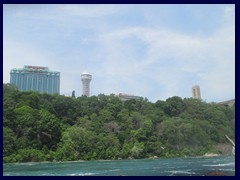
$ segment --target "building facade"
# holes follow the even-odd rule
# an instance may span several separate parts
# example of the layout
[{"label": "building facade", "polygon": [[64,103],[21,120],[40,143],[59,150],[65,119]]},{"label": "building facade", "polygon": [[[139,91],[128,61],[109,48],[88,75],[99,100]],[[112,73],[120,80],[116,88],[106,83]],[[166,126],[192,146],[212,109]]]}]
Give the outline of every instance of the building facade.
[{"label": "building facade", "polygon": [[197,99],[201,99],[200,86],[196,85],[192,87],[192,98]]},{"label": "building facade", "polygon": [[60,92],[60,72],[51,71],[47,68],[49,67],[31,66],[25,66],[22,68],[16,69],[12,69],[10,73],[10,84],[16,86],[18,90],[23,91],[33,91],[42,93],[53,94],[57,93],[58,95]]},{"label": "building facade", "polygon": [[117,96],[123,101],[131,100],[132,99],[139,100],[142,98],[139,96],[137,96],[129,94],[119,93],[119,94],[115,96]]},{"label": "building facade", "polygon": [[82,95],[85,96],[89,97],[90,95],[90,83],[92,79],[92,75],[91,74],[87,72],[83,72],[81,76],[82,84],[83,88],[83,92]]},{"label": "building facade", "polygon": [[218,104],[223,105],[227,107],[228,106],[229,107],[233,107],[234,106],[235,108],[235,99],[230,99],[232,100],[223,101],[218,103]]}]

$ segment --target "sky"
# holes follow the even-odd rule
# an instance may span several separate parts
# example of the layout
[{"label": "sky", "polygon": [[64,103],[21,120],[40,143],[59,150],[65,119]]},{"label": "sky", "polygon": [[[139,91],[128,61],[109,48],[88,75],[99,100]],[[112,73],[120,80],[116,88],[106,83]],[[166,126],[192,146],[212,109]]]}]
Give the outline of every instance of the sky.
[{"label": "sky", "polygon": [[24,4],[3,4],[3,83],[10,83],[10,70],[14,68],[21,68],[25,65],[47,66],[51,70],[60,72],[60,95],[71,96],[73,89],[77,97],[82,95],[82,89],[81,74],[87,70],[92,76],[90,95],[106,94],[104,95],[123,93],[145,97],[150,101],[165,100],[170,97],[177,96],[184,98],[192,98],[192,86],[200,85],[202,99],[207,102],[219,102],[235,98],[235,5],[221,4],[177,4],[141,4],[127,5],[98,4],[94,5],[88,4],[40,4],[36,5]]}]

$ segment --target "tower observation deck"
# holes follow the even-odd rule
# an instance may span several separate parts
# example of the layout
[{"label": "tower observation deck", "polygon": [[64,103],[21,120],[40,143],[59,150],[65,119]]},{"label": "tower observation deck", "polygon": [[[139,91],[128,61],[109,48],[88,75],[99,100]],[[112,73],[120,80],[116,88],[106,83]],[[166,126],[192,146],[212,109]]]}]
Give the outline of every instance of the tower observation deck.
[{"label": "tower observation deck", "polygon": [[92,79],[92,75],[89,73],[85,71],[81,74],[82,85],[83,87],[83,91],[82,95],[85,96],[89,97],[90,95],[90,83]]}]

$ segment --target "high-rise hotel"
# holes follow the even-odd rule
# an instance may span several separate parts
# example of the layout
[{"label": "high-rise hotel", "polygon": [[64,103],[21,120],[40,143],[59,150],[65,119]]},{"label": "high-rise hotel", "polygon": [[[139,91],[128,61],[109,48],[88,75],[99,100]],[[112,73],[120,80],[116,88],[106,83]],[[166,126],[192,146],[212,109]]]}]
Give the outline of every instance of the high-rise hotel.
[{"label": "high-rise hotel", "polygon": [[14,85],[21,91],[34,91],[42,93],[53,94],[57,93],[58,95],[60,91],[60,72],[52,71],[49,70],[48,67],[32,66],[25,66],[22,68],[16,69],[12,69],[10,73],[10,84]]}]

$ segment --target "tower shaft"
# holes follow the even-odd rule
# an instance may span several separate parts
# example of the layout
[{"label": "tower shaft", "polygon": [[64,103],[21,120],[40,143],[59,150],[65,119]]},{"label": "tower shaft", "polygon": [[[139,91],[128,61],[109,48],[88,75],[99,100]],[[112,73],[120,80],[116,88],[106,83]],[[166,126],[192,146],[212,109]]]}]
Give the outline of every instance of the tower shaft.
[{"label": "tower shaft", "polygon": [[83,91],[82,95],[85,96],[89,97],[90,95],[90,83],[92,79],[92,75],[88,73],[84,72],[81,76],[82,81]]},{"label": "tower shaft", "polygon": [[196,85],[192,87],[192,97],[195,99],[201,99],[200,86]]}]

